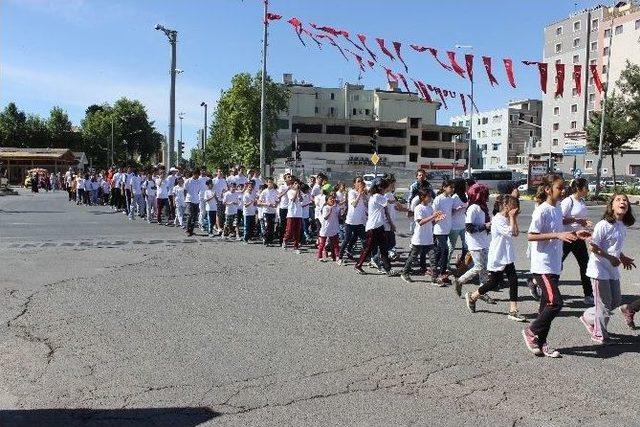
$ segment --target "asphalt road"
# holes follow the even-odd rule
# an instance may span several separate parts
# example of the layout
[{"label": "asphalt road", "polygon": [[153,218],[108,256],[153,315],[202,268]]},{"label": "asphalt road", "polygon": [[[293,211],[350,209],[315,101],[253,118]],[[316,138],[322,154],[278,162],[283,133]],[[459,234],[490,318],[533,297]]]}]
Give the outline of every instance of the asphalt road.
[{"label": "asphalt road", "polygon": [[[627,329],[617,312],[610,323],[616,345],[601,347],[593,345],[577,318],[584,308],[575,260],[567,261],[562,277],[566,306],[553,325],[549,340],[564,356],[560,359],[536,358],[525,349],[520,333],[523,326],[506,319],[508,291],[493,294],[502,301],[496,306],[478,305],[479,313],[470,314],[451,288],[437,288],[423,282],[407,284],[398,279],[377,275],[358,276],[351,267],[317,263],[311,255],[197,237],[189,239],[173,228],[132,221],[103,207],[77,207],[67,202],[64,193],[0,197],[0,425],[385,425],[637,425],[640,398],[634,387],[640,374],[638,333]],[[638,272],[623,272],[622,287],[626,298],[638,293]],[[538,306],[521,287],[521,312],[531,319]],[[626,253],[639,253],[639,232],[634,228],[629,233]],[[527,270],[525,236],[519,237],[518,269]],[[525,202],[521,228],[527,228],[533,204]],[[598,219],[603,209],[594,207],[589,214]]]}]

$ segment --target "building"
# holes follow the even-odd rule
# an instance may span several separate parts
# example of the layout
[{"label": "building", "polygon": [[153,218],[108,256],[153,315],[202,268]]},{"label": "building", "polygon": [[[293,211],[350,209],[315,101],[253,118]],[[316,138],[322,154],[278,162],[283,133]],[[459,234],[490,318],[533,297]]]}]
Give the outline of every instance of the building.
[{"label": "building", "polygon": [[462,168],[466,167],[467,144],[458,142],[455,137],[465,132],[464,128],[453,126],[441,126],[436,124],[436,111],[440,108],[440,103],[426,103],[414,93],[399,92],[395,86],[387,90],[375,89],[369,90],[360,85],[345,84],[343,88],[320,88],[304,82],[293,82],[290,75],[285,75],[284,83],[290,90],[289,110],[280,114],[279,127],[275,141],[275,149],[280,161],[292,160],[297,142],[302,164],[308,170],[354,171],[371,169],[373,165],[369,159],[372,153],[371,139],[377,130],[378,153],[383,166],[397,170],[414,170],[419,167],[430,169],[453,169],[454,159],[458,159],[456,167]]},{"label": "building", "polygon": [[[601,110],[600,95],[595,88],[593,78],[589,70],[589,65],[597,65],[603,82],[609,81],[613,83],[618,80],[627,60],[636,64],[640,64],[640,7],[633,2],[619,2],[613,6],[609,7],[601,5],[573,13],[569,17],[546,26],[544,30],[544,62],[549,63],[549,89],[543,97],[543,117],[542,121],[544,132],[541,140],[532,147],[531,152],[534,158],[548,158],[548,153],[552,152],[557,169],[566,172],[572,172],[575,168],[594,175],[598,157],[592,153],[565,158],[562,151],[568,146],[586,146],[586,135],[584,131],[593,111]],[[636,157],[637,149],[630,148],[620,160],[622,168],[616,165],[618,171],[628,175],[640,172],[640,157]],[[556,98],[554,81],[556,63],[566,63],[565,91],[564,96]],[[578,94],[573,84],[572,73],[574,63],[582,65],[582,93]],[[611,170],[610,159],[605,158],[603,164],[603,172],[606,176]],[[612,45],[609,47],[609,37],[613,27]],[[610,56],[610,69],[606,68]]]},{"label": "building", "polygon": [[9,183],[14,184],[18,184],[23,182],[27,175],[27,171],[36,168],[42,168],[52,172],[66,172],[70,166],[76,166],[76,158],[71,150],[67,149],[35,148],[0,147],[0,161],[7,170]]},{"label": "building", "polygon": [[[510,102],[507,108],[498,109],[476,113],[473,117],[473,157],[475,162],[471,165],[475,169],[496,169],[505,168],[522,169],[526,163],[527,148],[531,142],[539,140],[541,135],[542,101],[534,99],[519,100]],[[470,128],[471,115],[451,117],[450,121],[451,125]]]}]

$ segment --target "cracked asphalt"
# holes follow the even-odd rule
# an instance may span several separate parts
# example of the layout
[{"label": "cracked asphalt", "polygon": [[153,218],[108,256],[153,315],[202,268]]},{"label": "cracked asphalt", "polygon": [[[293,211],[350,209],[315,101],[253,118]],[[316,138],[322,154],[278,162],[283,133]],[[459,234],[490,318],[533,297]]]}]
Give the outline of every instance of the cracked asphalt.
[{"label": "cracked asphalt", "polygon": [[[22,191],[20,196],[0,199],[0,425],[423,425],[637,425],[640,396],[633,391],[639,375],[637,331],[628,331],[617,313],[609,324],[616,344],[606,347],[593,346],[577,317],[584,311],[575,260],[567,261],[562,277],[566,306],[553,326],[549,340],[564,356],[556,360],[533,357],[520,342],[522,325],[506,320],[507,289],[492,295],[501,300],[498,306],[478,305],[479,312],[472,316],[450,288],[439,289],[419,281],[412,284],[378,275],[357,276],[351,268],[315,262],[311,255],[197,237],[189,240],[176,229],[129,220],[105,207],[77,207],[68,203],[63,192],[33,195]],[[638,294],[638,272],[623,272],[622,287],[625,299]],[[531,319],[538,306],[521,286],[521,312]],[[635,227],[629,231],[626,253],[640,251],[639,232]],[[518,270],[527,270],[525,236],[519,238]],[[520,228],[528,226],[532,204],[525,204]],[[601,207],[589,208],[594,219],[601,215]],[[400,238],[400,246],[408,247],[407,238]]]}]

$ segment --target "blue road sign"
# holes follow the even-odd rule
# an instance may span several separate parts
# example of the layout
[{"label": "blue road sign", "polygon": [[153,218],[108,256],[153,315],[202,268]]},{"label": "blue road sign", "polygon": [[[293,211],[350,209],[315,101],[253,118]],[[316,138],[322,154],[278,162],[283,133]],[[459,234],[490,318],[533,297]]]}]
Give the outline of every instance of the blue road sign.
[{"label": "blue road sign", "polygon": [[585,155],[586,153],[586,146],[565,146],[563,149],[563,154],[564,156],[568,156]]},{"label": "blue road sign", "polygon": [[576,169],[574,172],[574,178],[578,178],[581,177],[582,173],[583,172],[579,169]]}]

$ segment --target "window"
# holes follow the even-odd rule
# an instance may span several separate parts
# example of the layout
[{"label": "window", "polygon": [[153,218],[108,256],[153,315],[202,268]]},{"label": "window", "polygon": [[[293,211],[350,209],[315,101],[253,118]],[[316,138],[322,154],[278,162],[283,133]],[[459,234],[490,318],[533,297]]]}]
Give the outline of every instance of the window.
[{"label": "window", "polygon": [[579,21],[575,21],[573,24],[573,31],[575,32],[580,30],[581,28],[581,22]]},{"label": "window", "polygon": [[623,32],[623,26],[621,25],[617,26],[616,26],[614,31],[614,35],[621,35]]},{"label": "window", "polygon": [[332,117],[335,113],[335,109],[334,107],[330,107],[330,114]]},{"label": "window", "polygon": [[409,161],[412,162],[417,162],[418,154],[419,153],[409,153]]},{"label": "window", "polygon": [[488,124],[488,117],[483,117],[482,120],[482,124]]},{"label": "window", "polygon": [[592,85],[590,86],[594,85],[594,79],[595,78],[591,77],[589,79],[589,85]]},{"label": "window", "polygon": [[591,51],[597,51],[598,47],[597,42],[592,42],[591,45]]},{"label": "window", "polygon": [[580,38],[575,38],[573,41],[573,47],[576,48],[580,46]]},{"label": "window", "polygon": [[357,115],[357,111],[356,108],[353,108],[352,110],[352,114],[353,116]]},{"label": "window", "polygon": [[289,120],[287,119],[278,119],[278,129],[288,129],[289,127]]},{"label": "window", "polygon": [[500,115],[495,115],[494,117],[493,115],[492,121],[493,119],[493,123],[500,123],[502,119],[502,116]]},{"label": "window", "polygon": [[556,53],[560,53],[562,49],[562,45],[561,43],[557,43],[555,46],[555,51]]},{"label": "window", "polygon": [[558,131],[559,129],[559,123],[554,123],[553,126],[553,131]]},{"label": "window", "polygon": [[607,74],[607,65],[603,65],[602,70],[602,74],[605,75]]},{"label": "window", "polygon": [[635,21],[635,29],[638,30],[640,29],[640,19],[639,19]]},{"label": "window", "polygon": [[555,64],[560,64],[561,63],[561,59],[556,59],[555,62]]},{"label": "window", "polygon": [[555,107],[554,107],[553,111],[553,115],[555,116],[559,116],[559,112],[560,110],[558,106],[557,106]]},{"label": "window", "polygon": [[580,62],[580,56],[576,54],[576,55],[573,56],[573,63],[576,64]]},{"label": "window", "polygon": [[577,121],[572,121],[570,124],[570,128],[573,129],[577,129]]},{"label": "window", "polygon": [[590,93],[588,98],[589,102],[595,102],[595,93]]},{"label": "window", "polygon": [[514,149],[514,145],[513,143],[509,143],[508,145],[508,149],[510,150]]},{"label": "window", "polygon": [[562,27],[557,27],[555,32],[556,36],[558,36],[562,35]]},{"label": "window", "polygon": [[554,146],[558,146],[558,139],[556,138],[555,137],[552,141],[552,145]]},{"label": "window", "polygon": [[492,150],[495,151],[499,150],[499,148],[500,144],[494,144],[496,143],[492,144]]},{"label": "window", "polygon": [[603,52],[603,56],[608,56],[609,54],[610,48],[608,47],[604,47]]},{"label": "window", "polygon": [[609,38],[611,34],[611,29],[605,29],[604,34],[604,38]]},{"label": "window", "polygon": [[416,135],[411,135],[410,138],[410,145],[413,146],[417,146],[418,144],[418,136]]},{"label": "window", "polygon": [[577,113],[578,109],[578,105],[576,104],[572,104],[571,107],[571,113]]},{"label": "window", "polygon": [[369,116],[370,114],[370,109],[365,109],[365,115]]},{"label": "window", "polygon": [[470,127],[471,123],[471,121],[469,120],[467,120],[465,125],[466,127]]},{"label": "window", "polygon": [[358,94],[354,94],[353,96],[353,100],[355,101],[359,101],[359,96]]},{"label": "window", "polygon": [[453,159],[454,157],[454,153],[452,149],[442,149],[441,152],[441,158],[448,159]]},{"label": "window", "polygon": [[593,167],[593,160],[586,160],[585,163],[585,168],[588,169],[592,169]]},{"label": "window", "polygon": [[598,60],[595,59],[591,59],[590,61],[590,65],[596,65],[596,61]]},{"label": "window", "polygon": [[330,99],[333,100],[335,99],[335,94],[333,93],[330,94]]},{"label": "window", "polygon": [[487,136],[486,131],[483,130],[481,133],[482,135],[482,137],[486,137]]},{"label": "window", "polygon": [[429,148],[422,148],[421,151],[421,157],[430,158],[439,158],[439,149]]},{"label": "window", "polygon": [[319,112],[319,107],[316,106],[315,109],[314,108],[316,114],[320,113]]},{"label": "window", "polygon": [[574,97],[578,95],[578,91],[577,88],[574,87],[572,90],[572,94]]},{"label": "window", "polygon": [[591,30],[593,31],[597,31],[599,26],[599,22],[598,19],[593,19],[591,25]]}]

